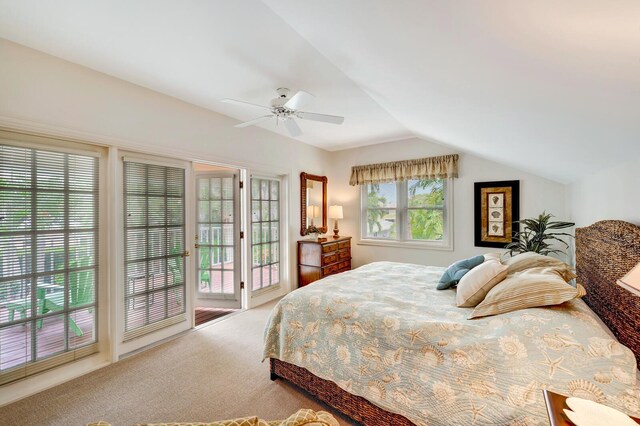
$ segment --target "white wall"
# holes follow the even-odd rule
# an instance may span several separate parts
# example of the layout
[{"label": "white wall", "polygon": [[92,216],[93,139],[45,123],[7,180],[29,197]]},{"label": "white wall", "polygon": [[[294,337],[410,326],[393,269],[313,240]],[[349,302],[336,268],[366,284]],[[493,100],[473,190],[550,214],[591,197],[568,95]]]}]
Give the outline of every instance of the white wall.
[{"label": "white wall", "polygon": [[388,260],[438,266],[446,266],[458,259],[497,250],[489,248],[474,247],[474,182],[504,180],[520,180],[520,218],[536,216],[544,210],[553,213],[560,220],[568,219],[565,185],[555,182],[497,163],[467,154],[460,154],[459,165],[459,178],[454,180],[453,188],[454,202],[454,251],[383,247],[354,244],[359,239],[360,195],[360,187],[352,187],[348,184],[352,165],[404,160],[455,153],[450,147],[414,138],[405,140],[341,151],[333,153],[328,185],[329,204],[343,204],[345,218],[339,222],[340,234],[353,236],[354,246],[352,254],[354,266],[380,260]]},{"label": "white wall", "polygon": [[571,217],[578,227],[587,226],[601,220],[623,220],[640,225],[640,200],[638,189],[640,185],[640,168],[638,168],[638,159],[633,159],[614,167],[595,172],[589,177],[575,182],[569,185],[569,198]]}]

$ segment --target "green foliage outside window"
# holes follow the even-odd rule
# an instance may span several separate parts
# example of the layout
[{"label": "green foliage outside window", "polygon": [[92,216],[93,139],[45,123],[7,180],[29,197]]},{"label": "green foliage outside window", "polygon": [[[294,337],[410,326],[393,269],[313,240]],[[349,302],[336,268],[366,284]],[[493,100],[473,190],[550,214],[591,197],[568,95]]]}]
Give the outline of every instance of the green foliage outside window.
[{"label": "green foliage outside window", "polygon": [[[373,235],[377,226],[378,232],[382,232],[382,226],[381,222],[385,216],[389,214],[390,210],[380,209],[369,209],[367,211],[367,220],[369,235]],[[377,184],[371,184],[369,186],[367,206],[372,207],[383,207],[387,206],[387,200],[385,196],[378,195],[381,186]]]},{"label": "green foliage outside window", "polygon": [[[440,179],[424,180],[413,181],[409,186],[409,222],[411,238],[415,240],[442,240],[444,231],[443,209],[442,211],[444,196],[444,181]],[[430,192],[417,194],[420,189],[429,191]]]},{"label": "green foliage outside window", "polygon": [[[444,235],[444,212],[445,182],[441,179],[434,179],[430,180],[410,180],[405,187],[407,192],[407,204],[408,238],[412,240],[442,240]],[[381,184],[368,184],[367,189],[367,212],[366,216],[368,236],[396,239],[396,208],[393,201],[389,201],[385,195],[381,193]],[[386,227],[384,221],[391,222]]]}]

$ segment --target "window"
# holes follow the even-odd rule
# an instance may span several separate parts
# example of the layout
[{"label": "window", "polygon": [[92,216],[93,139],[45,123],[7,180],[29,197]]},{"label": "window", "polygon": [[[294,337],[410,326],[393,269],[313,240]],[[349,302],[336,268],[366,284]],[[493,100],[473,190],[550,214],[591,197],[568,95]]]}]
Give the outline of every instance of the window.
[{"label": "window", "polygon": [[184,259],[185,243],[185,169],[124,160],[124,228],[125,308],[125,340],[153,331],[164,325],[163,321],[185,314],[185,263]]},{"label": "window", "polygon": [[[0,383],[13,380],[97,351],[97,321],[98,239],[99,160],[96,156],[4,145],[0,145],[0,372],[13,376],[0,375]],[[46,358],[45,364],[34,366]]]},{"label": "window", "polygon": [[254,291],[274,286],[280,282],[280,258],[279,254],[280,242],[280,180],[265,178],[251,178],[251,215],[252,237],[251,241],[252,257],[252,290]]},{"label": "window", "polygon": [[367,184],[361,186],[362,196],[362,242],[383,243],[405,243],[416,245],[445,248],[450,248],[450,212],[449,191],[451,184],[450,179],[429,179],[425,180],[407,180],[387,183]]}]

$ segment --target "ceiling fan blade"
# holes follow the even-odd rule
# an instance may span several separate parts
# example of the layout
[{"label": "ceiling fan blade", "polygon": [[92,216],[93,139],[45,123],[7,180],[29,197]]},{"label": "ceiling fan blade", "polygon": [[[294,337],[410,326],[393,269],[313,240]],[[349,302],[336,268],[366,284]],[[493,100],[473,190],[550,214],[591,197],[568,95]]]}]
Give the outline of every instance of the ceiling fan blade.
[{"label": "ceiling fan blade", "polygon": [[302,107],[312,101],[315,97],[307,92],[303,91],[299,91],[288,100],[283,106],[291,110],[296,110]]},{"label": "ceiling fan blade", "polygon": [[303,133],[302,132],[300,128],[293,118],[288,118],[284,120],[284,124],[288,131],[291,137],[295,137],[299,136]]},{"label": "ceiling fan blade", "polygon": [[221,100],[221,102],[246,106],[250,106],[265,109],[271,111],[271,108],[269,107],[264,106],[247,102],[226,98]]},{"label": "ceiling fan blade", "polygon": [[299,112],[295,115],[301,119],[317,121],[336,124],[342,124],[344,121],[344,117],[331,115],[321,114],[306,112]]},{"label": "ceiling fan blade", "polygon": [[238,128],[242,128],[250,126],[259,123],[268,119],[274,117],[274,115],[267,115],[265,116],[259,117],[255,119],[245,122],[235,125],[234,127]]}]

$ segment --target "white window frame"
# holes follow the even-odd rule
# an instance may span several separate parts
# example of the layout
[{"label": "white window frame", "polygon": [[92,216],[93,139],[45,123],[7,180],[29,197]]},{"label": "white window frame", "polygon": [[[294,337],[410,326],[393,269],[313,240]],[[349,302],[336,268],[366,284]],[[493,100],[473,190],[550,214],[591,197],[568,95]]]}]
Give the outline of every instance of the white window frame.
[{"label": "white window frame", "polygon": [[361,199],[360,232],[360,239],[356,244],[365,245],[410,248],[423,249],[444,250],[449,251],[453,250],[453,178],[444,179],[444,189],[445,195],[443,209],[443,239],[439,241],[433,240],[413,240],[408,238],[408,197],[407,180],[391,182],[396,184],[396,222],[397,238],[379,238],[367,236],[367,185],[361,185],[360,190]]},{"label": "white window frame", "polygon": [[[96,259],[97,268],[94,309],[95,308],[94,324],[96,336],[94,343],[33,362],[28,363],[3,372],[0,381],[3,385],[8,386],[16,384],[15,380],[22,379],[27,381],[38,380],[34,374],[55,375],[56,371],[54,367],[64,366],[75,369],[74,364],[81,363],[87,363],[82,359],[106,350],[108,342],[107,302],[106,279],[108,267],[106,214],[100,209],[100,219],[96,225],[98,241]],[[59,138],[19,132],[12,129],[0,128],[0,143],[30,149],[57,152],[67,154],[89,156],[98,158],[98,205],[103,207],[106,203],[107,195],[106,184],[107,148],[67,138]],[[0,399],[0,404],[5,400]]]},{"label": "white window frame", "polygon": [[[283,221],[283,213],[286,206],[283,199],[283,191],[284,181],[281,176],[264,174],[251,174],[248,180],[248,188],[247,190],[249,202],[247,206],[248,213],[247,230],[245,234],[249,236],[248,241],[248,250],[247,265],[248,271],[247,280],[251,298],[255,298],[267,293],[280,289],[287,276],[284,269],[283,254],[286,247],[284,239]],[[251,191],[252,179],[271,180],[279,182],[278,206],[279,210],[278,221],[279,232],[278,249],[279,281],[276,283],[253,291],[253,241],[251,205],[252,200]],[[284,225],[287,226],[288,222]]]}]

